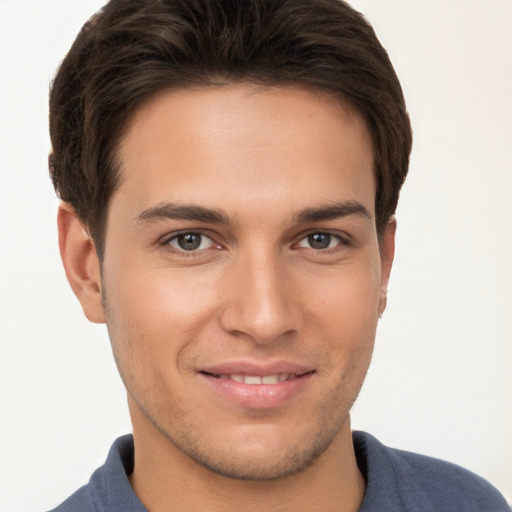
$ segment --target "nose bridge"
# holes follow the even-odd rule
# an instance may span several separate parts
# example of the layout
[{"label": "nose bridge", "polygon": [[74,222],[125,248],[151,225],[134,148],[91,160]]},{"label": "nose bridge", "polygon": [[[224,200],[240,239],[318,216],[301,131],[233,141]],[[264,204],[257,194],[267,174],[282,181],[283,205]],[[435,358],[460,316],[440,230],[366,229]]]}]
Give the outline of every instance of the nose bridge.
[{"label": "nose bridge", "polygon": [[225,305],[221,319],[224,329],[238,335],[245,335],[260,343],[268,343],[297,328],[298,317],[292,291],[292,287],[283,256],[271,246],[263,243],[241,252],[238,257],[229,280],[230,284],[229,300]]}]

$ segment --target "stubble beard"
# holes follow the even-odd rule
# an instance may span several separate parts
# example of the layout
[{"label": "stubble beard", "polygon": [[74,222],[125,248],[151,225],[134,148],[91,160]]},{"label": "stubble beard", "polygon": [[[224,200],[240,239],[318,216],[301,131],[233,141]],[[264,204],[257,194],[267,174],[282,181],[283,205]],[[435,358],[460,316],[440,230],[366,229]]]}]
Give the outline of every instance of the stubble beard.
[{"label": "stubble beard", "polygon": [[[343,379],[331,393],[330,399],[326,399],[316,422],[316,428],[293,445],[287,447],[278,453],[274,450],[267,450],[264,455],[256,457],[242,448],[233,446],[228,439],[222,444],[227,447],[217,449],[211,447],[201,434],[204,429],[197,428],[196,418],[188,417],[185,407],[181,411],[161,409],[151,400],[155,396],[161,396],[165,393],[153,392],[140,386],[130,373],[123,371],[124,366],[112,343],[114,358],[126,388],[134,403],[150,424],[174,447],[197,464],[217,475],[235,480],[260,482],[282,479],[300,473],[314,464],[331,445],[344,425],[349,419],[349,413],[360,391],[360,386],[347,395]],[[103,287],[102,300],[106,316],[113,320],[109,310],[105,289]],[[360,382],[362,386],[371,357],[371,352]],[[109,333],[112,341],[111,322],[107,322]],[[130,366],[137,365],[137,361],[132,361]]]},{"label": "stubble beard", "polygon": [[166,436],[168,440],[198,464],[218,475],[235,480],[248,481],[268,481],[282,479],[296,474],[312,466],[331,444],[341,428],[340,425],[310,437],[300,444],[287,447],[279,453],[272,452],[256,458],[250,453],[245,453],[243,448],[239,449],[220,451],[214,451],[204,446],[196,439],[190,431],[184,434],[178,442],[170,436]]},{"label": "stubble beard", "polygon": [[[282,479],[300,473],[314,464],[331,445],[344,425],[349,419],[349,411],[357,396],[357,392],[347,400],[341,389],[337,389],[340,402],[322,409],[322,413],[315,423],[315,428],[301,437],[295,444],[283,447],[278,451],[270,448],[261,450],[257,456],[241,442],[236,446],[226,438],[220,447],[200,434],[209,427],[199,428],[193,417],[183,410],[177,415],[176,411],[160,410],[151,406],[150,392],[139,394],[139,399],[129,392],[137,408],[166,441],[195,463],[217,475],[235,480],[260,482]],[[253,441],[249,439],[248,445]]]}]

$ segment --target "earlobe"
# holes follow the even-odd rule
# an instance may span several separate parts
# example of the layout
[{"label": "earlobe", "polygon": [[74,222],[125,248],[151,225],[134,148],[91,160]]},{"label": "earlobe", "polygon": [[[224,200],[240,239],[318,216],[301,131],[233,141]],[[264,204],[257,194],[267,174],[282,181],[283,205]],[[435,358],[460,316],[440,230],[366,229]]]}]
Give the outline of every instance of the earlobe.
[{"label": "earlobe", "polygon": [[91,238],[82,225],[73,207],[67,203],[61,203],[58,214],[59,248],[66,275],[71,287],[81,304],[86,317],[91,321],[97,323],[104,323],[105,319],[102,302],[100,265],[95,246]]},{"label": "earlobe", "polygon": [[380,245],[381,267],[381,294],[379,304],[379,315],[382,316],[387,304],[387,297],[388,285],[394,258],[395,246],[396,220],[393,216],[388,222],[382,236]]}]

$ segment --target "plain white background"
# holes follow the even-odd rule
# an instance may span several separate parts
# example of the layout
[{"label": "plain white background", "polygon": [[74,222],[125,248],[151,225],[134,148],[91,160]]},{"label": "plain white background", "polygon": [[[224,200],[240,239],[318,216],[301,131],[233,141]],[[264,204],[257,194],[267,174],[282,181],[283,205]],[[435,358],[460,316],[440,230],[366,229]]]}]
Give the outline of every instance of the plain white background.
[{"label": "plain white background", "polygon": [[[512,1],[508,0],[353,0],[353,5],[367,15],[391,56],[404,88],[415,133],[410,175],[399,206],[397,254],[391,282],[388,309],[379,327],[373,364],[353,414],[353,427],[370,431],[386,444],[435,456],[458,463],[486,477],[512,501],[512,211]],[[88,479],[93,470],[102,463],[113,438],[130,430],[124,391],[113,362],[105,327],[88,324],[68,286],[59,261],[55,220],[57,203],[47,173],[47,105],[48,83],[83,22],[102,4],[102,0],[0,0],[0,511],[33,511],[53,507]]]}]

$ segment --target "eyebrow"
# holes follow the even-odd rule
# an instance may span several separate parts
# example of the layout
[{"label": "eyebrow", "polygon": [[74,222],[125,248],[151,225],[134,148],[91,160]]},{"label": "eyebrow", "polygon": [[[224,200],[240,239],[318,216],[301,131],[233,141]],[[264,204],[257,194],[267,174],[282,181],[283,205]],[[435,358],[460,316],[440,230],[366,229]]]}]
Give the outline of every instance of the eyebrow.
[{"label": "eyebrow", "polygon": [[208,208],[194,205],[178,205],[171,203],[167,203],[143,210],[136,218],[136,224],[143,225],[167,219],[187,220],[207,223],[230,224],[229,218],[225,212],[221,210]]},{"label": "eyebrow", "polygon": [[[204,207],[196,205],[179,205],[172,203],[165,203],[143,210],[135,219],[136,224],[142,226],[167,219],[184,220],[194,221],[203,223],[224,224],[231,224],[229,217],[223,210]],[[324,206],[308,208],[296,213],[293,217],[294,222],[297,224],[317,222],[333,220],[349,216],[359,216],[371,220],[371,215],[367,209],[360,203],[353,201],[343,201],[345,202],[330,204]]]},{"label": "eyebrow", "polygon": [[372,219],[371,215],[367,209],[361,204],[352,200],[339,203],[330,204],[316,208],[308,208],[300,212],[294,216],[296,224],[317,222],[333,220],[349,216],[357,216],[365,218],[368,220]]}]

